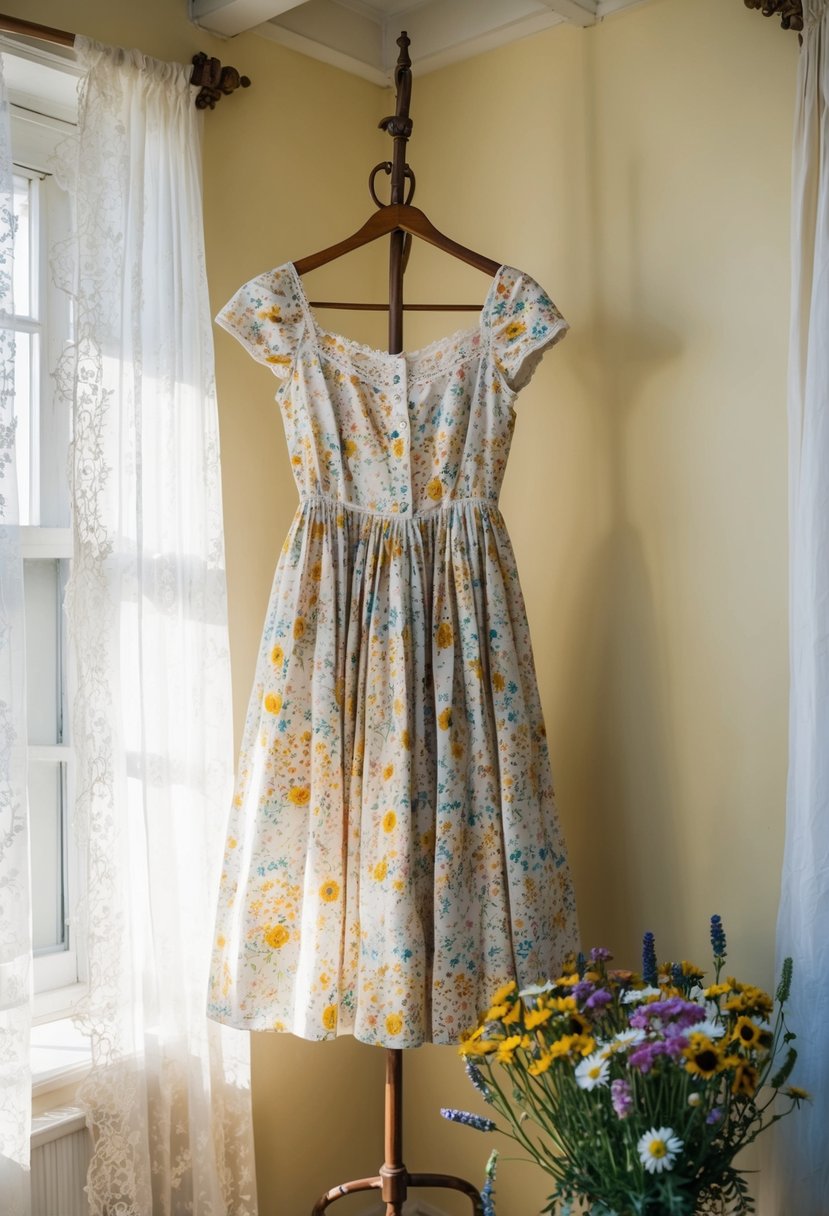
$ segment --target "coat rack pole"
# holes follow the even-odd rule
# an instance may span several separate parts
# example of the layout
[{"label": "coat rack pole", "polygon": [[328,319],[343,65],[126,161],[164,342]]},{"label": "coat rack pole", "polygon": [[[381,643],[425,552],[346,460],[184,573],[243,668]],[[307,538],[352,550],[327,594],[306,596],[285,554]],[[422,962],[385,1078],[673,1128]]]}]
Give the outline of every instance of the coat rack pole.
[{"label": "coat rack pole", "polygon": [[[385,1066],[384,1143],[384,1161],[377,1176],[340,1184],[324,1194],[313,1208],[312,1216],[321,1216],[329,1205],[345,1195],[367,1190],[379,1190],[386,1207],[386,1216],[402,1216],[403,1207],[411,1187],[457,1190],[469,1197],[474,1216],[484,1216],[480,1192],[470,1183],[454,1176],[438,1174],[410,1174],[403,1163],[403,1052],[399,1049],[387,1049]],[[397,41],[400,51],[395,72],[396,94],[396,113],[378,124],[394,138],[393,159],[381,166],[391,174],[390,205],[402,204],[412,198],[413,176],[406,162],[406,144],[413,126],[409,113],[412,82],[408,35],[403,31]],[[403,276],[411,237],[397,228],[390,236],[389,277],[389,353],[396,354],[403,351]],[[409,199],[405,198],[407,178],[411,184]],[[372,195],[379,204],[371,184]]]}]

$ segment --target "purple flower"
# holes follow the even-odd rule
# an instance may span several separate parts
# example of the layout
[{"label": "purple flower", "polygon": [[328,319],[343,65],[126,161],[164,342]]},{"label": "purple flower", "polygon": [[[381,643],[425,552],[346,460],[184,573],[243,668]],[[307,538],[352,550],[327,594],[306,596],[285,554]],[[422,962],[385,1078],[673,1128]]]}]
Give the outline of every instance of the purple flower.
[{"label": "purple flower", "polygon": [[486,1181],[481,1193],[483,1216],[495,1216],[494,1193],[494,1186],[496,1174],[498,1154],[497,1150],[493,1150],[487,1163],[486,1168]]},{"label": "purple flower", "polygon": [[585,1009],[590,1010],[600,1010],[612,1001],[612,995],[607,989],[599,989],[590,996],[585,1003]]},{"label": "purple flower", "polygon": [[700,1006],[677,996],[666,1000],[658,1001],[640,1007],[630,1018],[630,1024],[638,1028],[646,1029],[651,1021],[658,1019],[664,1024],[672,1023],[684,1029],[706,1019],[705,1010]]},{"label": "purple flower", "polygon": [[721,1121],[722,1117],[722,1111],[718,1108],[714,1107],[709,1113],[706,1118],[706,1124],[713,1125]]},{"label": "purple flower", "polygon": [[643,939],[643,965],[642,974],[644,982],[651,986],[656,987],[658,983],[658,971],[655,947],[655,940],[653,932],[645,932]]},{"label": "purple flower", "polygon": [[590,953],[590,960],[595,963],[605,963],[613,959],[613,955],[609,949],[602,947],[594,947]]},{"label": "purple flower", "polygon": [[720,915],[712,915],[710,925],[710,935],[713,952],[716,958],[724,959],[726,956],[726,938]]},{"label": "purple flower", "polygon": [[595,985],[590,981],[582,980],[573,987],[572,994],[576,1001],[581,1002],[593,992]]},{"label": "purple flower", "polygon": [[669,1054],[668,1045],[659,1039],[658,1041],[649,1041],[639,1045],[631,1052],[628,1058],[629,1064],[638,1069],[642,1074],[647,1074],[653,1066],[659,1056]]},{"label": "purple flower", "polygon": [[442,1116],[448,1120],[463,1124],[483,1132],[489,1132],[495,1130],[496,1126],[495,1122],[482,1116],[469,1112],[448,1108],[441,1108],[440,1112]]},{"label": "purple flower", "polygon": [[672,1059],[676,1061],[680,1059],[684,1050],[688,1046],[689,1040],[687,1036],[680,1027],[673,1025],[667,1027],[665,1031],[665,1044],[667,1053]]},{"label": "purple flower", "polygon": [[486,1084],[485,1080],[481,1071],[477,1065],[469,1057],[465,1057],[464,1061],[464,1065],[468,1078],[472,1084],[484,1098],[488,1100],[491,1094],[490,1088]]},{"label": "purple flower", "polygon": [[611,1082],[611,1099],[614,1111],[620,1119],[627,1117],[631,1112],[633,1104],[630,1085],[625,1079],[617,1079]]}]

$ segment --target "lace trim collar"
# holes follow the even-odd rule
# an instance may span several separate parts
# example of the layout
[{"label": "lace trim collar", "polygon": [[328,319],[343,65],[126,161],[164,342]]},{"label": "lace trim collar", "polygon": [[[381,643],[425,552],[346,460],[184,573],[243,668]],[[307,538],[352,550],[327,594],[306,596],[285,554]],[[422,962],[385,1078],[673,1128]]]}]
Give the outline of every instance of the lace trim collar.
[{"label": "lace trim collar", "polygon": [[493,277],[482,307],[478,324],[473,327],[458,330],[415,350],[393,354],[325,329],[319,323],[307,297],[300,277],[293,264],[289,262],[278,268],[274,273],[287,275],[290,279],[308,323],[308,330],[319,354],[340,365],[344,370],[354,371],[355,367],[379,380],[394,380],[403,364],[410,383],[422,383],[475,358],[489,347],[489,310],[502,275],[508,268],[503,264]]}]

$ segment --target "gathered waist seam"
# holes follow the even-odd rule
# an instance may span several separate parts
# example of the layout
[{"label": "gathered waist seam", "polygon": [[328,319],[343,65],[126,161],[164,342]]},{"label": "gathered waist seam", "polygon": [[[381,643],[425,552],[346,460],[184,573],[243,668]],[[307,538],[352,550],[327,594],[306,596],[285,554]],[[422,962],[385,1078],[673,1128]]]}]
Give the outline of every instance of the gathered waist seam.
[{"label": "gathered waist seam", "polygon": [[402,522],[417,521],[439,516],[459,507],[472,506],[484,507],[490,510],[499,511],[497,500],[478,497],[467,497],[454,499],[433,508],[413,513],[403,512],[378,511],[324,494],[305,494],[300,496],[300,509],[306,505],[319,504],[372,517]]}]

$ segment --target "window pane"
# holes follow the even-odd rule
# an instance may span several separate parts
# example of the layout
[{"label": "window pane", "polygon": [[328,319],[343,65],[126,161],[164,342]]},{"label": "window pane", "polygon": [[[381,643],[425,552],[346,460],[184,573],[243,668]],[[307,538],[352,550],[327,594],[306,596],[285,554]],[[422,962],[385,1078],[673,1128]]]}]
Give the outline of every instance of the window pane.
[{"label": "window pane", "polygon": [[58,744],[62,742],[62,670],[61,666],[62,584],[62,562],[58,560],[32,559],[24,562],[24,583],[26,623],[28,744]]},{"label": "window pane", "polygon": [[15,334],[14,401],[14,412],[17,423],[15,439],[18,492],[19,520],[21,524],[38,523],[37,513],[31,510],[38,491],[38,480],[35,467],[37,455],[37,412],[35,396],[37,380],[37,359],[39,355],[39,335],[19,332]]},{"label": "window pane", "polygon": [[17,222],[14,245],[14,267],[13,284],[15,313],[19,316],[31,316],[32,299],[31,286],[31,252],[33,246],[31,228],[32,217],[31,194],[31,183],[29,179],[15,175],[13,181],[14,190],[13,203],[14,214]]},{"label": "window pane", "polygon": [[28,785],[30,806],[31,864],[33,936],[33,949],[38,952],[66,949],[66,935],[64,919],[65,879],[63,828],[63,765],[58,762],[30,760]]}]

